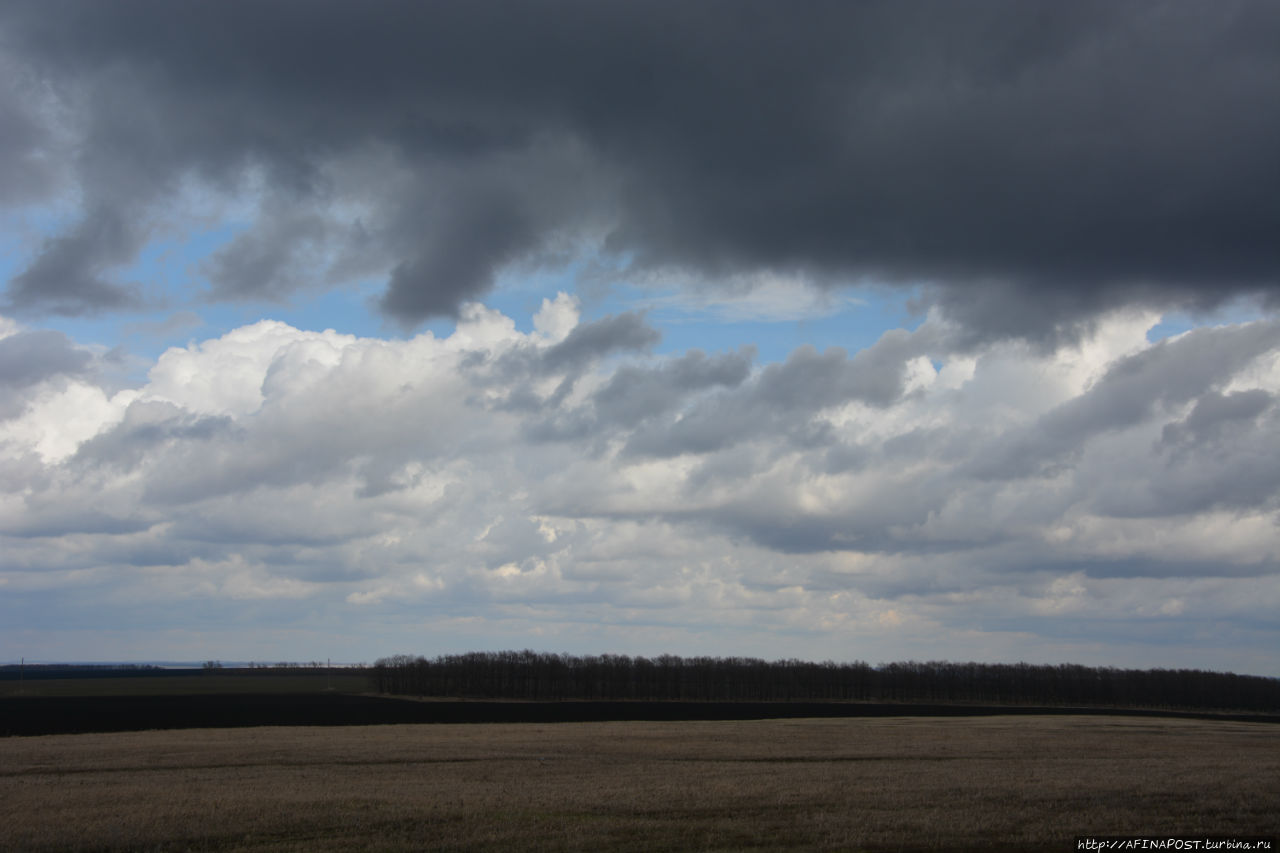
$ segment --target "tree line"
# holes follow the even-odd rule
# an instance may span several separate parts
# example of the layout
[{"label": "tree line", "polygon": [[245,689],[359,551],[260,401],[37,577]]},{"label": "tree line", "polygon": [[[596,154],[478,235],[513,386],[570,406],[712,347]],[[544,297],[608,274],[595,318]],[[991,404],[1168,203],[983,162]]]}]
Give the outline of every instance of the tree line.
[{"label": "tree line", "polygon": [[526,650],[445,655],[432,658],[401,655],[378,659],[369,671],[377,692],[399,695],[465,698],[539,700],[838,701],[1132,707],[1280,712],[1280,679],[1187,669],[1136,670],[1066,664],[1053,665],[928,662],[899,662],[879,665],[744,658],[658,656],[653,658],[612,655],[575,656]]}]

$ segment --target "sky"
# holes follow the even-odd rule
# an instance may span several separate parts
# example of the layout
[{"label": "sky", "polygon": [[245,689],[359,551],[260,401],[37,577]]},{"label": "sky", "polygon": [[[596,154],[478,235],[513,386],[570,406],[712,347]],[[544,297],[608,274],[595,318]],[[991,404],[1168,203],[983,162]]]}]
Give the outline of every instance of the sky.
[{"label": "sky", "polygon": [[1280,4],[1269,2],[770,2],[713,0],[417,2],[8,0],[0,19],[0,660],[371,660],[386,655],[529,648],[548,652],[743,656],[846,661],[948,660],[1213,669],[1280,677]]}]

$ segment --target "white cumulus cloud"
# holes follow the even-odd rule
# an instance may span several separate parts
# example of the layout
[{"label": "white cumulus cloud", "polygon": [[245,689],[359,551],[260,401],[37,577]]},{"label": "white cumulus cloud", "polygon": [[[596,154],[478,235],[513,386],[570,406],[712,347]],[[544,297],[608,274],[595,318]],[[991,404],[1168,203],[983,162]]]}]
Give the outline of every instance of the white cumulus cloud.
[{"label": "white cumulus cloud", "polygon": [[5,453],[0,508],[5,614],[40,607],[42,632],[68,631],[89,609],[107,623],[166,636],[188,619],[250,658],[271,657],[283,631],[308,642],[339,624],[358,659],[398,650],[529,645],[577,650],[675,651],[872,659],[1000,657],[1171,666],[1192,653],[1196,664],[1264,672],[1270,664],[1240,648],[1274,648],[1280,577],[1280,466],[1273,461],[1278,422],[1280,327],[1269,321],[1201,329],[1153,344],[1144,335],[1158,317],[1120,313],[1101,322],[1092,336],[1052,351],[1012,342],[963,346],[936,315],[914,332],[892,331],[861,353],[797,351],[781,364],[754,365],[752,352],[651,356],[644,321],[629,314],[586,324],[573,298],[545,299],[528,334],[495,309],[468,305],[454,334],[383,341],[265,321],[159,355],[141,386],[108,394],[90,373],[48,376],[0,428]]}]

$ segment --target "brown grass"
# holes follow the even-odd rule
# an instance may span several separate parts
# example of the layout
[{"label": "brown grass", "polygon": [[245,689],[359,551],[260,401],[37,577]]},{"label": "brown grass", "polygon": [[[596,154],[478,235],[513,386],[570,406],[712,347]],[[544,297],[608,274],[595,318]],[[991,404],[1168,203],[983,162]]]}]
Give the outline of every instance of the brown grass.
[{"label": "brown grass", "polygon": [[0,739],[0,850],[492,850],[943,850],[966,849],[1069,850],[1075,834],[1276,834],[1280,829],[1280,727],[1263,724],[1093,717],[908,718],[729,722],[273,728],[50,736]]}]

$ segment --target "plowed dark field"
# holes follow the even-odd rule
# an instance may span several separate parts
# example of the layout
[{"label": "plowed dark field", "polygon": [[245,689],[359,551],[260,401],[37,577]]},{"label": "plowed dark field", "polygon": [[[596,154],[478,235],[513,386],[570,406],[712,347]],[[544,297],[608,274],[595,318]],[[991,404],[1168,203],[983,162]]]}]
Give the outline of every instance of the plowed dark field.
[{"label": "plowed dark field", "polygon": [[[1022,714],[960,717],[884,716],[855,718],[459,725],[269,726],[0,738],[0,850],[34,853],[353,853],[444,853],[577,853],[711,850],[792,853],[803,851],[1046,853],[1075,849],[1074,837],[1085,834],[1209,837],[1277,836],[1276,780],[1280,778],[1280,726],[1241,722]],[[402,703],[430,718],[467,709],[472,720],[496,703]],[[383,706],[375,701],[327,703],[329,709]],[[523,706],[543,714],[566,706]]]},{"label": "plowed dark field", "polygon": [[1215,715],[1155,711],[853,703],[582,702],[422,701],[336,693],[328,694],[155,695],[147,696],[33,696],[0,698],[0,736],[266,726],[338,726],[419,723],[564,723],[626,721],[690,721],[870,717],[964,717],[968,716],[1108,714],[1114,716],[1146,716],[1250,722],[1280,722],[1280,717],[1241,714]]}]

